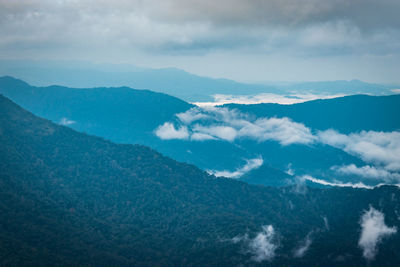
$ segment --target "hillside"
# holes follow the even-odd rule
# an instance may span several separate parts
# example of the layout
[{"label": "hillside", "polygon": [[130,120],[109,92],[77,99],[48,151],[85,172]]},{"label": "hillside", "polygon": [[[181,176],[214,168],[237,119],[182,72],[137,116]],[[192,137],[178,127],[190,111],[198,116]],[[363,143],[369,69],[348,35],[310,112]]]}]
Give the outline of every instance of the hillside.
[{"label": "hillside", "polygon": [[225,105],[226,107],[239,110],[260,117],[289,117],[295,121],[303,123],[309,127],[320,130],[324,130],[332,128],[344,133],[358,132],[363,130],[386,131],[400,130],[400,117],[394,115],[400,113],[400,95],[379,96],[355,95],[338,98],[322,100],[317,100],[291,105],[267,104],[244,105],[236,104],[231,104]]},{"label": "hillside", "polygon": [[[400,207],[399,190],[395,187],[382,187],[372,190],[334,189],[329,190],[285,188],[280,189],[251,186],[244,183],[210,176],[193,166],[176,162],[148,148],[137,145],[119,145],[54,124],[47,120],[38,118],[1,96],[0,101],[0,204],[0,244],[1,266],[23,265],[27,266],[48,265],[91,265],[95,266],[124,265],[220,265],[257,264],[254,257],[260,250],[248,250],[246,241],[233,243],[232,238],[248,233],[251,239],[261,230],[263,225],[272,225],[277,233],[276,256],[270,261],[274,265],[334,265],[338,261],[351,266],[363,264],[362,251],[357,245],[360,233],[359,218],[371,205],[385,213],[385,222],[390,226],[400,226],[396,213]],[[400,263],[400,258],[397,252],[400,242],[399,234],[392,236],[379,245],[379,252],[371,265],[392,266]],[[302,258],[293,257],[293,249],[312,232],[313,244]]]},{"label": "hillside", "polygon": [[[338,175],[334,168],[338,166],[364,166],[370,163],[339,148],[316,142],[282,144],[278,139],[260,140],[257,136],[239,137],[234,140],[224,139],[224,132],[219,132],[222,128],[230,131],[242,122],[260,129],[255,123],[265,121],[277,124],[278,130],[286,131],[295,138],[299,135],[308,138],[316,138],[310,135],[328,129],[333,129],[343,134],[372,130],[378,132],[396,130],[400,128],[400,120],[397,115],[400,105],[400,95],[395,95],[378,97],[359,95],[333,99],[312,101],[300,104],[290,105],[263,104],[257,105],[230,105],[212,110],[201,110],[175,97],[144,90],[137,90],[125,87],[119,88],[105,88],[77,89],[57,86],[45,87],[30,86],[23,81],[4,76],[0,81],[0,92],[34,114],[51,120],[56,123],[68,126],[75,130],[104,138],[117,143],[146,145],[176,160],[195,165],[200,168],[215,173],[233,173],[246,165],[249,160],[262,158],[263,168],[252,170],[241,179],[249,183],[273,186],[284,186],[294,181],[285,172],[292,168],[296,175],[309,175],[329,181],[338,180],[342,182],[363,183],[370,186],[389,181],[379,177],[372,179],[351,175]],[[206,140],[194,140],[188,135],[198,128],[215,135]],[[172,127],[168,130],[171,137],[161,138],[155,131],[166,123]],[[189,129],[182,138],[175,136],[177,129]],[[193,121],[188,125],[178,117],[185,116]],[[271,129],[270,135],[274,136],[274,130],[266,123],[263,129]],[[288,116],[293,122],[287,121]],[[238,135],[240,130],[233,133]]]}]

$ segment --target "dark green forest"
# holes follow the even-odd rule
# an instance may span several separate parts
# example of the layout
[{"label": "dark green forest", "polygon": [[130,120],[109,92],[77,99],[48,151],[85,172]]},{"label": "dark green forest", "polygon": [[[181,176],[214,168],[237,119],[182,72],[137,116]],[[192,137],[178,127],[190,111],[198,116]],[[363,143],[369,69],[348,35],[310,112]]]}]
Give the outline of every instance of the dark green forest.
[{"label": "dark green forest", "polygon": [[[90,136],[37,117],[19,107],[8,99],[0,96],[0,252],[1,266],[106,266],[142,265],[153,266],[207,265],[220,266],[269,264],[279,266],[361,266],[367,264],[358,245],[361,215],[371,206],[385,214],[385,223],[391,227],[400,225],[397,215],[400,207],[400,196],[398,187],[384,186],[372,190],[344,188],[319,189],[300,186],[277,188],[249,185],[243,182],[211,176],[192,165],[177,162],[143,146],[116,144],[98,137]],[[271,261],[255,262],[246,242],[233,242],[232,238],[246,234],[253,239],[261,230],[263,225],[272,225],[276,232],[276,257]],[[372,266],[392,266],[400,264],[400,236],[396,234],[387,238],[379,246],[379,252],[374,260],[368,263]],[[311,232],[313,241],[305,256],[299,258],[293,257],[293,251]]]}]

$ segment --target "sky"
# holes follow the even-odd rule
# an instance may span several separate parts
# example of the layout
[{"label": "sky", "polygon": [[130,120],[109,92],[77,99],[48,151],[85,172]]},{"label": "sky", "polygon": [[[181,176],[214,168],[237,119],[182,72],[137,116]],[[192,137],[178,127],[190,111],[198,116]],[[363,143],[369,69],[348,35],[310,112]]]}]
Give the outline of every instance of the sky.
[{"label": "sky", "polygon": [[92,62],[123,64],[154,68],[175,67],[200,75],[227,78],[239,81],[307,81],[360,79],[368,82],[391,83],[400,83],[399,67],[400,57],[400,1],[395,0],[198,0],[4,0],[0,1],[0,59],[45,60],[82,60]]}]

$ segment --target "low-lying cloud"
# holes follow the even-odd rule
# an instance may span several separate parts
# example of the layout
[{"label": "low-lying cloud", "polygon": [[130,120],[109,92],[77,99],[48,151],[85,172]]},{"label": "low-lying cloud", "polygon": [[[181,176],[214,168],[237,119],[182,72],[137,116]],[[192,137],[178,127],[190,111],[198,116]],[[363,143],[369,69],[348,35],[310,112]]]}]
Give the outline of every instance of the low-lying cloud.
[{"label": "low-lying cloud", "polygon": [[189,135],[187,128],[184,126],[182,126],[177,129],[175,128],[174,124],[167,122],[157,128],[155,132],[155,133],[159,138],[164,140],[177,139],[187,139]]},{"label": "low-lying cloud", "polygon": [[252,255],[251,260],[259,263],[265,261],[271,261],[275,256],[275,252],[278,247],[276,240],[276,233],[272,225],[263,225],[261,231],[257,233],[254,238],[250,238],[248,233],[241,235],[236,236],[229,241],[236,244],[243,242],[246,247],[245,252]]},{"label": "low-lying cloud", "polygon": [[[317,144],[325,144],[342,150],[361,159],[368,164],[359,167],[354,164],[339,166],[334,166],[330,169],[340,176],[356,176],[360,178],[396,184],[400,183],[400,131],[389,132],[363,131],[346,135],[331,129],[323,131],[313,131],[303,124],[294,121],[287,117],[279,118],[258,117],[241,112],[235,109],[216,107],[195,107],[183,113],[176,114],[174,121],[166,122],[155,130],[155,134],[162,139],[178,139],[190,141],[204,142],[210,140],[216,140],[234,143],[241,140],[252,140],[256,142],[274,141],[278,142],[283,146],[288,146],[294,144],[310,145]],[[330,182],[309,177],[307,179],[316,183],[333,186],[361,188],[372,188],[364,183],[352,183]],[[214,174],[232,177],[240,175],[243,171],[239,169],[234,171],[213,172]]]},{"label": "low-lying cloud", "polygon": [[312,232],[311,232],[309,233],[308,233],[305,239],[301,241],[297,248],[295,250],[293,254],[294,257],[296,258],[300,258],[304,256],[306,254],[310,247],[312,243],[312,237],[311,239]]},{"label": "low-lying cloud", "polygon": [[373,186],[365,185],[365,184],[361,182],[355,183],[349,183],[351,182],[344,183],[339,181],[331,182],[321,179],[315,178],[309,175],[304,175],[300,177],[302,178],[301,179],[322,185],[326,186],[339,187],[348,187],[355,188],[372,189],[375,187]]},{"label": "low-lying cloud", "polygon": [[210,170],[207,172],[209,173],[216,176],[217,177],[238,178],[251,171],[260,167],[263,163],[263,159],[261,157],[257,158],[246,160],[246,164],[242,167],[239,168],[232,172],[227,170],[222,171],[218,171]]},{"label": "low-lying cloud", "polygon": [[328,95],[304,94],[300,94],[294,93],[286,95],[275,94],[271,93],[261,93],[263,94],[251,95],[229,95],[219,94],[213,95],[215,101],[211,102],[194,102],[193,104],[201,107],[212,106],[216,106],[233,103],[240,104],[254,104],[267,103],[288,104],[292,104],[301,103],[312,100],[321,99],[328,99],[346,96],[343,94]]},{"label": "low-lying cloud", "polygon": [[288,118],[255,118],[237,111],[224,108],[213,107],[203,108],[195,107],[186,112],[175,115],[177,116],[179,126],[177,130],[172,123],[168,122],[156,129],[156,135],[163,139],[190,139],[196,141],[201,141],[213,139],[233,142],[238,139],[250,139],[261,142],[269,140],[277,141],[283,145],[288,145],[297,143],[302,144],[310,144],[315,141],[315,136],[312,135],[311,130],[300,123],[294,122]]},{"label": "low-lying cloud", "polygon": [[359,157],[365,161],[381,166],[390,171],[400,171],[400,132],[395,131],[391,132],[386,132],[364,131],[347,135],[341,134],[333,130],[327,130],[318,133],[319,141],[321,142],[343,150],[351,154]]},{"label": "low-lying cloud", "polygon": [[351,175],[358,176],[364,178],[378,180],[383,180],[386,182],[400,182],[400,174],[398,173],[388,171],[382,168],[377,168],[373,166],[365,165],[367,166],[358,167],[354,164],[349,164],[351,165],[339,166],[334,166],[330,169],[334,170],[337,173],[343,175]]},{"label": "low-lying cloud", "polygon": [[71,125],[76,123],[76,121],[71,120],[67,119],[69,118],[63,117],[59,122],[60,125],[67,126]]},{"label": "low-lying cloud", "polygon": [[278,246],[274,242],[275,235],[275,231],[272,225],[266,225],[262,227],[262,231],[257,234],[255,238],[250,241],[249,246],[249,252],[253,255],[251,259],[257,262],[268,261],[273,259],[275,255],[275,251]]},{"label": "low-lying cloud", "polygon": [[[372,189],[380,187],[385,185],[389,185],[386,183],[380,183],[373,186],[364,184],[363,182],[359,182],[355,183],[348,182],[344,183],[340,181],[335,180],[332,182],[317,178],[313,177],[309,175],[302,175],[304,176],[297,177],[299,182],[305,181],[309,181],[318,184],[326,186],[339,187],[347,187],[363,189]],[[395,186],[400,187],[400,183],[392,183],[394,184],[389,184]]]},{"label": "low-lying cloud", "polygon": [[389,227],[385,224],[384,219],[384,214],[377,210],[372,207],[362,215],[360,224],[362,232],[360,238],[358,242],[359,247],[363,250],[363,257],[368,260],[373,260],[378,252],[378,246],[384,238],[391,236],[397,232],[397,227]]}]

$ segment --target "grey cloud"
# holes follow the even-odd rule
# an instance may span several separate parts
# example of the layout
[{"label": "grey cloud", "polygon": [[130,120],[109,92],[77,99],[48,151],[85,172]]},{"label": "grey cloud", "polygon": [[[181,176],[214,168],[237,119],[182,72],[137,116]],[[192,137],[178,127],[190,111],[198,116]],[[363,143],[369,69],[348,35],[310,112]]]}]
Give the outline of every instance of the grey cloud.
[{"label": "grey cloud", "polygon": [[[371,0],[356,0],[352,1],[338,0],[329,1],[317,0],[270,0],[266,1],[262,0],[247,1],[237,0],[224,0],[218,1],[206,0],[202,1],[192,0],[168,0],[164,5],[162,10],[156,10],[155,15],[164,19],[178,21],[204,21],[212,23],[216,25],[250,25],[254,26],[263,25],[283,25],[292,27],[307,24],[313,24],[317,22],[323,22],[335,20],[347,20],[351,21],[360,28],[383,27],[395,27],[400,25],[396,12],[400,7],[399,1],[393,0],[384,0],[379,2]],[[378,12],[384,16],[377,16]]]},{"label": "grey cloud", "polygon": [[385,224],[384,219],[384,214],[377,210],[372,207],[362,215],[360,224],[362,232],[359,240],[358,244],[363,251],[363,256],[368,260],[373,260],[378,252],[378,244],[382,242],[383,238],[387,237],[396,233],[398,228],[394,227],[389,227]]},{"label": "grey cloud", "polygon": [[308,233],[304,240],[301,241],[299,245],[295,250],[293,254],[294,257],[296,258],[300,258],[304,256],[306,254],[310,247],[312,243],[312,237],[311,239],[312,232],[311,232],[309,233]]},{"label": "grey cloud", "polygon": [[30,1],[26,0],[18,1],[0,0],[0,32],[3,37],[0,43],[0,48],[34,47],[66,49],[70,47],[82,48],[95,47],[101,50],[111,46],[118,50],[123,48],[127,51],[134,49],[148,50],[166,53],[205,53],[216,49],[227,50],[241,49],[266,53],[285,52],[305,55],[312,54],[375,53],[398,53],[400,35],[398,15],[400,5],[398,1],[392,0],[375,1],[371,0],[357,0],[353,1],[337,0],[332,1],[314,0],[257,0],[253,1],[231,0],[214,1],[180,0],[157,1],[153,0],[142,1],[138,0],[96,1],[92,0],[74,1]]}]

